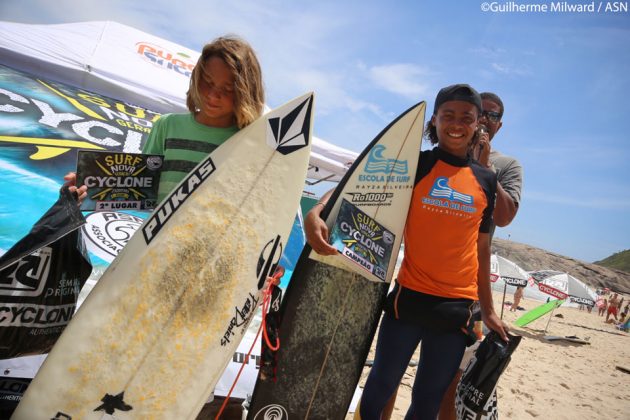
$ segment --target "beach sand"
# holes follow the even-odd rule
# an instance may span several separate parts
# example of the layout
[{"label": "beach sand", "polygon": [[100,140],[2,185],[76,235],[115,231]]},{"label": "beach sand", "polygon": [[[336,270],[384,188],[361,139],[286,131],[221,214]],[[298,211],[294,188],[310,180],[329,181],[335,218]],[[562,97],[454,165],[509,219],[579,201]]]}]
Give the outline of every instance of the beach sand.
[{"label": "beach sand", "polygon": [[[511,323],[528,311],[544,302],[524,298],[519,305],[526,310],[509,312],[509,304],[505,306],[503,317],[510,327],[510,333],[524,337],[500,379],[497,387],[499,414],[500,418],[512,420],[567,420],[630,419],[630,374],[617,370],[617,365],[630,369],[630,334],[619,331],[613,325],[604,323],[605,317],[598,316],[596,308],[590,313],[573,308],[562,307],[555,310],[547,328],[550,316],[546,315],[523,328],[516,327]],[[391,420],[403,419],[411,399],[411,390],[416,372],[416,367],[409,367],[406,372],[399,389]],[[223,400],[218,397],[212,404],[208,404],[197,419],[213,419]],[[241,400],[232,400],[224,414],[224,419],[240,419]],[[561,341],[548,341],[542,338],[547,335],[554,336],[576,336],[589,342],[584,345]],[[502,294],[493,291],[496,311],[500,315]],[[359,385],[363,386],[369,372],[368,366],[363,371]],[[374,358],[375,339],[368,359]],[[418,360],[419,353],[418,349],[411,360]],[[507,294],[505,300],[512,302],[512,294]],[[347,414],[345,420],[353,420],[353,414]]]},{"label": "beach sand", "polygon": [[[616,365],[630,369],[630,334],[621,332],[612,325],[604,323],[605,317],[598,316],[596,308],[590,313],[573,308],[560,307],[554,313],[545,334],[544,330],[550,317],[546,315],[523,328],[516,327],[511,323],[526,312],[524,311],[509,312],[509,306],[505,306],[503,318],[510,326],[512,334],[524,336],[506,370],[500,378],[497,389],[500,418],[515,420],[548,419],[560,420],[593,419],[630,419],[630,374],[617,370]],[[410,402],[411,390],[416,371],[416,367],[410,367],[404,375],[391,419],[403,419]],[[583,345],[562,341],[548,341],[542,338],[546,335],[559,336],[576,336],[591,343]],[[543,303],[538,301],[523,299],[519,305],[528,311]],[[495,308],[500,315],[502,294],[494,292]],[[365,368],[359,385],[364,386],[370,368]],[[507,294],[506,301],[511,301],[512,295]],[[412,358],[417,360],[419,351]],[[369,358],[373,358],[374,346]],[[346,419],[353,419],[349,414]]]}]

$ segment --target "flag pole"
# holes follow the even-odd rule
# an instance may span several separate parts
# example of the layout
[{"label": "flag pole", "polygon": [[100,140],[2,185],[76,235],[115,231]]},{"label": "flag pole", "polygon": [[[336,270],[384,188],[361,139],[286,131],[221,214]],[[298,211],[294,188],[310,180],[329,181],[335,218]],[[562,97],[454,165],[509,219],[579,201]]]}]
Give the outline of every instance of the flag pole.
[{"label": "flag pole", "polygon": [[553,312],[554,313],[556,308],[558,307],[556,305],[552,310],[549,319],[545,328],[544,333],[546,333],[551,320],[553,316]]},{"label": "flag pole", "polygon": [[500,319],[503,319],[503,314],[505,303],[505,299],[507,284],[506,284],[504,279],[503,278],[504,284],[503,297],[502,301],[501,310]]}]

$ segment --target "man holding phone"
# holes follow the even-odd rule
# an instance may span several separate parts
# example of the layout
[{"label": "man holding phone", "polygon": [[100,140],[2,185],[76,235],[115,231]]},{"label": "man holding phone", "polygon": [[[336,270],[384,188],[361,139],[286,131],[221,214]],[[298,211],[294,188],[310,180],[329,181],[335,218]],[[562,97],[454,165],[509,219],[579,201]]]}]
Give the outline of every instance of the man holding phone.
[{"label": "man holding phone", "polygon": [[[520,203],[523,175],[522,165],[514,158],[504,155],[491,147],[492,140],[502,126],[502,118],[504,111],[503,101],[496,94],[489,92],[480,93],[483,109],[479,125],[487,127],[487,133],[480,135],[479,141],[473,150],[473,155],[480,163],[496,172],[498,181],[496,201],[493,217],[495,225],[501,227],[509,225],[516,215]],[[491,240],[494,232],[494,227],[490,233]]]}]

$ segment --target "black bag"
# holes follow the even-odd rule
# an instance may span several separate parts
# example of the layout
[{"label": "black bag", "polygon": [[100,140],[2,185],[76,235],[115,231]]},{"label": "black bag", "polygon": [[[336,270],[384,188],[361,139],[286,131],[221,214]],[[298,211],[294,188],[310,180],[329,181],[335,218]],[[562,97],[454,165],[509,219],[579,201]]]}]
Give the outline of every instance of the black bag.
[{"label": "black bag", "polygon": [[499,378],[509,363],[512,354],[519,344],[522,337],[508,334],[509,342],[504,342],[496,332],[491,331],[482,342],[464,372],[457,387],[456,396],[456,411],[458,420],[475,420],[498,419],[498,411],[496,393],[496,387]]},{"label": "black bag", "polygon": [[74,196],[64,187],[58,200],[33,227],[31,231],[0,258],[0,333],[0,360],[20,356],[48,353],[74,313],[79,293],[91,272],[92,268],[79,227],[85,223]]},{"label": "black bag", "polygon": [[409,289],[397,283],[387,297],[385,304],[385,311],[399,320],[424,327],[432,330],[448,332],[461,331],[465,333],[471,319],[471,315],[475,302],[469,299],[461,298],[449,298],[431,295]]}]

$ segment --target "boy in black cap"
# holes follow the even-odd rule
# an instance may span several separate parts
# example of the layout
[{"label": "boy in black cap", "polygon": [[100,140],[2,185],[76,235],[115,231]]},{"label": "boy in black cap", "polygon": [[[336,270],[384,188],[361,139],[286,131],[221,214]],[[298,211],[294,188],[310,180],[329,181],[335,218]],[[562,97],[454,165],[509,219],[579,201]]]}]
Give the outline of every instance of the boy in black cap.
[{"label": "boy in black cap", "polygon": [[[437,95],[433,115],[427,125],[425,135],[436,148],[421,153],[404,236],[405,246],[404,257],[394,289],[388,297],[379,333],[374,364],[366,383],[357,417],[364,419],[379,419],[388,401],[395,391],[418,344],[422,340],[422,352],[412,393],[412,402],[405,418],[435,419],[444,393],[458,369],[468,338],[466,328],[470,320],[473,303],[479,299],[484,323],[507,340],[507,328],[494,311],[489,281],[490,251],[488,232],[491,224],[496,190],[496,175],[467,155],[472,142],[476,139],[478,119],[481,113],[481,97],[470,85],[459,84],[443,88]],[[316,252],[332,256],[337,251],[327,243],[324,222],[319,216],[321,206],[316,206],[307,216],[305,223],[306,239]],[[326,200],[330,192],[321,199]]]}]

